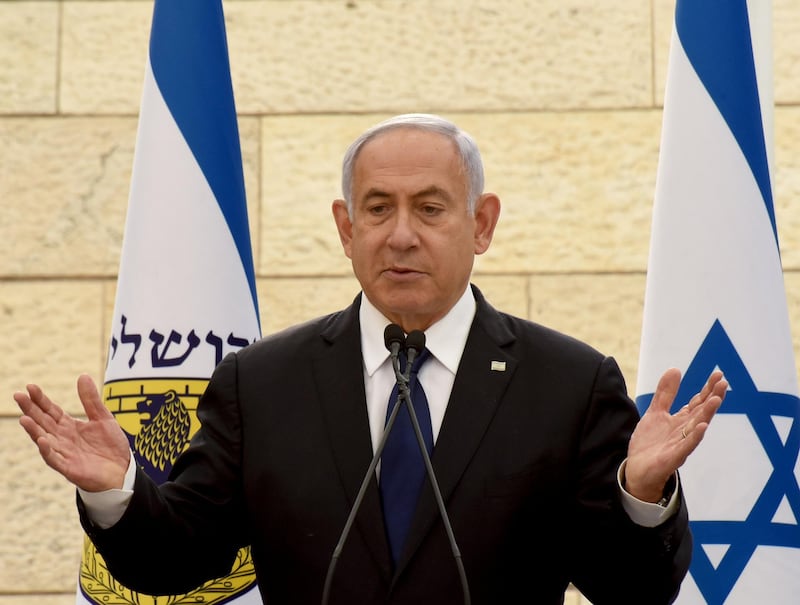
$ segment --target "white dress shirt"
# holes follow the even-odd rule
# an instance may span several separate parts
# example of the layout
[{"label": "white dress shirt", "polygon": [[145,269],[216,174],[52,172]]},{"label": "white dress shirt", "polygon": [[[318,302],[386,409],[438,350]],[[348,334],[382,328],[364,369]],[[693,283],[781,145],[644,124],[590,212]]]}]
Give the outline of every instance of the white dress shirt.
[{"label": "white dress shirt", "polygon": [[[472,290],[468,288],[447,315],[425,330],[425,345],[432,355],[421,367],[417,376],[429,404],[434,446],[440,429],[460,361],[475,313],[476,305]],[[384,342],[384,329],[391,322],[381,314],[364,295],[360,307],[361,340],[367,409],[374,453],[383,434],[390,394],[395,384],[395,376],[389,353]]]}]

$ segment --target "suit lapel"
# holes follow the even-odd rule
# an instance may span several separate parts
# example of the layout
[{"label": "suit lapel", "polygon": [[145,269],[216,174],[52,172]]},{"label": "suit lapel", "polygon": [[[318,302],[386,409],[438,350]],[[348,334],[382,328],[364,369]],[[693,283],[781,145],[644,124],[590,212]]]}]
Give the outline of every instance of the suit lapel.
[{"label": "suit lapel", "polygon": [[[321,333],[323,343],[322,350],[313,360],[315,377],[324,418],[327,427],[334,459],[350,506],[354,503],[372,457],[372,448],[365,396],[358,312],[360,301],[359,296],[351,307],[334,316]],[[354,527],[359,531],[387,580],[391,575],[391,563],[384,525],[377,482],[373,476],[357,514]],[[348,542],[354,537],[351,532]]]},{"label": "suit lapel", "polygon": [[[432,462],[435,474],[440,486],[445,504],[480,444],[516,368],[517,361],[509,352],[509,346],[515,338],[502,321],[500,316],[483,298],[479,291],[474,287],[478,307],[457,373],[451,395],[435,447]],[[400,573],[440,514],[430,484],[426,482],[408,538],[408,542],[397,570]]]}]

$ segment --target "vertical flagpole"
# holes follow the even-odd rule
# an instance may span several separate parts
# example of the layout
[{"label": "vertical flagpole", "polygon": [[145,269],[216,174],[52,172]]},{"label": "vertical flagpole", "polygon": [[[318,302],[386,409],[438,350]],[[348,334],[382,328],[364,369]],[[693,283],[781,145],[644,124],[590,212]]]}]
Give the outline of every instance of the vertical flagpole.
[{"label": "vertical flagpole", "polygon": [[[195,408],[216,364],[227,354],[261,337],[239,141],[221,0],[155,0],[148,60],[146,66],[131,186],[103,392],[104,400],[128,436],[136,463],[159,483],[165,480],[174,462],[198,427]],[[135,603],[150,605],[177,602],[260,604],[249,548],[240,551],[230,574],[180,597],[155,597],[132,592],[110,577],[103,559],[86,539],[76,600],[78,604]],[[176,573],[183,563],[175,561]]]},{"label": "vertical flagpole", "polygon": [[693,561],[677,602],[681,604],[736,605],[797,603],[800,593],[800,494],[797,473],[800,444],[800,403],[772,194],[772,127],[771,12],[769,2],[677,0],[664,105],[661,153],[658,167],[636,401],[642,412],[649,404],[659,375],[670,366],[681,368],[683,378],[676,402],[699,390],[711,370],[722,368],[731,388],[703,443],[681,469],[694,540]]}]

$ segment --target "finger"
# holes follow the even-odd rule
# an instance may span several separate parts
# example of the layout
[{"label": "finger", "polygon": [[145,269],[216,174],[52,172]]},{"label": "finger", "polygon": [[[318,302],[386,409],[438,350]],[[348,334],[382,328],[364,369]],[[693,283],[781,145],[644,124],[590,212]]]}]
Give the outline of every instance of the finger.
[{"label": "finger", "polygon": [[[699,407],[692,411],[690,416],[680,428],[682,439],[687,439],[697,431],[698,427],[707,427],[722,404],[722,399],[717,396],[710,396],[703,406]],[[701,438],[705,431],[705,429],[700,434]]]},{"label": "finger", "polygon": [[35,444],[38,440],[38,439],[45,436],[46,432],[31,416],[24,415],[19,418],[19,423]]},{"label": "finger", "polygon": [[[720,370],[716,370],[710,374],[709,377],[699,393],[692,397],[687,405],[690,410],[701,405],[712,395],[721,395],[719,390],[723,382],[723,374]],[[727,383],[724,383],[724,389],[727,389]]]},{"label": "finger", "polygon": [[51,417],[44,413],[41,409],[31,398],[29,392],[16,392],[13,396],[15,401],[23,414],[19,420],[20,424],[34,442],[48,433],[42,425],[43,422],[53,425],[53,421]]},{"label": "finger", "polygon": [[713,386],[714,384],[719,382],[719,381],[724,379],[724,375],[721,369],[717,369],[712,372],[709,377],[708,381],[709,385]]},{"label": "finger", "polygon": [[13,393],[13,398],[22,412],[26,415],[31,408],[31,407],[35,406],[28,393],[18,392]]},{"label": "finger", "polygon": [[677,368],[670,368],[660,378],[653,398],[648,410],[660,411],[664,411],[668,412],[671,407],[680,386],[681,374]]},{"label": "finger", "polygon": [[690,413],[693,417],[699,414],[703,421],[709,421],[716,412],[724,399],[728,389],[728,382],[722,378],[721,374],[715,377],[715,382],[709,384],[710,389],[706,393],[702,393],[695,396],[688,406]]},{"label": "finger", "polygon": [[55,438],[44,430],[34,419],[29,416],[22,416],[19,420],[19,422],[36,445],[41,457],[48,466],[63,474],[64,462],[63,457],[56,450],[54,446]]},{"label": "finger", "polygon": [[110,411],[106,408],[95,384],[91,377],[86,374],[83,374],[78,377],[77,386],[78,394],[86,413],[88,419],[93,420],[103,420],[113,416]]},{"label": "finger", "polygon": [[705,435],[708,425],[707,423],[701,423],[694,426],[691,430],[687,430],[686,437],[681,440],[681,452],[683,461],[699,446]]},{"label": "finger", "polygon": [[713,396],[709,397],[703,406],[698,407],[693,413],[689,423],[693,426],[702,423],[709,424],[722,404],[723,398],[713,394]]},{"label": "finger", "polygon": [[54,439],[51,435],[46,435],[36,441],[40,455],[44,461],[48,466],[66,477],[67,468],[67,464],[63,455],[58,451],[54,445]]},{"label": "finger", "polygon": [[714,385],[713,389],[712,394],[718,396],[723,400],[729,388],[729,382],[723,377]]},{"label": "finger", "polygon": [[711,386],[711,389],[703,400],[698,403],[695,407],[700,408],[713,407],[713,412],[715,413],[727,394],[729,383],[720,375],[719,379]]},{"label": "finger", "polygon": [[34,384],[27,384],[26,389],[32,402],[44,411],[45,413],[49,413],[53,406],[55,405],[38,385]]},{"label": "finger", "polygon": [[50,399],[38,385],[34,384],[30,384],[26,386],[31,399],[35,404],[37,408],[43,412],[45,416],[40,423],[49,431],[53,429],[62,419],[65,414],[64,410],[57,404]]},{"label": "finger", "polygon": [[29,417],[40,427],[47,432],[53,432],[56,430],[58,423],[62,418],[64,414],[63,410],[48,398],[37,385],[27,385],[27,393],[18,392],[14,394],[14,398],[18,405],[25,415]]}]

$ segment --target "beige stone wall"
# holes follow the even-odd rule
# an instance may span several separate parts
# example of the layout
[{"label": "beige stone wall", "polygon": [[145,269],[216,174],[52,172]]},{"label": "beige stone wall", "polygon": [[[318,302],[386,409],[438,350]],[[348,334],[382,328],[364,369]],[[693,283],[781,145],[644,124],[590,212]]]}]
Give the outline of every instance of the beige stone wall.
[{"label": "beige stone wall", "polygon": [[[658,154],[663,89],[673,0],[225,0],[233,79],[238,108],[264,333],[349,303],[357,290],[330,220],[330,201],[339,194],[338,169],[343,148],[362,129],[387,115],[409,111],[438,112],[462,124],[482,144],[489,188],[499,194],[505,206],[493,248],[477,264],[474,280],[497,306],[569,332],[616,356],[632,387],[635,383],[652,199]],[[70,487],[45,469],[21,429],[10,393],[36,380],[75,412],[74,379],[83,371],[101,381],[127,197],[152,6],[152,0],[0,1],[0,467],[3,479],[0,500],[0,605],[72,604],[81,540]],[[774,0],[776,131],[776,201],[792,324],[800,327],[800,5],[796,0]]]}]

